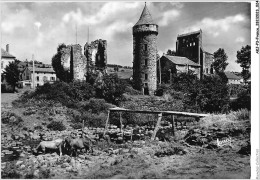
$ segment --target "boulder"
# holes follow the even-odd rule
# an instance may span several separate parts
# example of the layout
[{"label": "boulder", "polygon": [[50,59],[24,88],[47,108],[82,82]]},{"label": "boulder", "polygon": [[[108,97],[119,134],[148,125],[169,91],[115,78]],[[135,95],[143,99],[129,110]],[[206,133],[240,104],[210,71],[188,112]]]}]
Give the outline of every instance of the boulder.
[{"label": "boulder", "polygon": [[64,162],[61,166],[61,168],[65,168],[70,167],[70,164],[66,162],[65,164]]},{"label": "boulder", "polygon": [[251,148],[250,143],[248,143],[242,147],[241,148],[237,153],[244,155],[250,155],[251,153]]},{"label": "boulder", "polygon": [[35,170],[33,174],[34,178],[39,179],[39,170],[37,170],[39,169]]},{"label": "boulder", "polygon": [[8,141],[12,141],[13,139],[11,134],[7,134],[6,140]]},{"label": "boulder", "polygon": [[39,140],[40,138],[40,136],[36,134],[34,134],[30,137],[34,140]]},{"label": "boulder", "polygon": [[66,167],[66,171],[69,172],[71,172],[73,168],[71,166],[67,166],[69,167]]}]

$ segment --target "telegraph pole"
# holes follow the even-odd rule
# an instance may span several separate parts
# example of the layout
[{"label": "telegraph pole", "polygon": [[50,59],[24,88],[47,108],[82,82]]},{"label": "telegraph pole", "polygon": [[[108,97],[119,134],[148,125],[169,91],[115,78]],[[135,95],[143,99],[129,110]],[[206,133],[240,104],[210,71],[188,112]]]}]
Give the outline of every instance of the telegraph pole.
[{"label": "telegraph pole", "polygon": [[89,43],[89,25],[88,28],[88,38],[87,42]]},{"label": "telegraph pole", "polygon": [[34,54],[32,54],[33,68],[33,78],[32,83],[33,81],[33,89],[35,89],[35,65],[34,58]]},{"label": "telegraph pole", "polygon": [[76,25],[76,45],[77,43],[77,23]]}]

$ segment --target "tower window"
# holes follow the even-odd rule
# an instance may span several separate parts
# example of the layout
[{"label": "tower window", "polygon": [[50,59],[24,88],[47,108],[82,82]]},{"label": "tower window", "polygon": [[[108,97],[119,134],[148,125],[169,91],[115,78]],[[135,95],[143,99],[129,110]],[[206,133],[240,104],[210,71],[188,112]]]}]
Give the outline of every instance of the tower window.
[{"label": "tower window", "polygon": [[148,80],[148,74],[145,74],[145,80]]},{"label": "tower window", "polygon": [[147,47],[148,48],[146,43],[145,45],[144,43],[144,50],[147,51]]},{"label": "tower window", "polygon": [[193,42],[193,46],[195,46],[195,42]]},{"label": "tower window", "polygon": [[148,59],[145,59],[145,66],[149,65],[148,64]]}]

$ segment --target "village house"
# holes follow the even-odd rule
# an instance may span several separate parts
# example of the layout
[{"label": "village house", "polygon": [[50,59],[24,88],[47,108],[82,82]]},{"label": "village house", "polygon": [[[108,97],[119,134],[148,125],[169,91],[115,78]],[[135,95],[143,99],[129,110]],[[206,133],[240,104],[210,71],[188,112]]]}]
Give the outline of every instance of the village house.
[{"label": "village house", "polygon": [[[35,75],[34,82],[35,86],[39,86],[43,85],[48,82],[51,83],[52,83],[57,80],[56,75],[56,74],[53,68],[35,68]],[[21,80],[19,83],[19,87],[23,88],[24,87],[29,87],[33,88],[33,67],[26,67],[23,72],[22,72],[20,76]]]},{"label": "village house", "polygon": [[10,64],[8,63],[14,62],[16,57],[11,54],[10,53],[9,44],[6,45],[6,50],[5,50],[1,48],[1,74],[3,73],[5,68]]},{"label": "village house", "polygon": [[161,82],[167,83],[171,82],[172,74],[177,74],[183,72],[193,71],[193,72],[199,79],[200,69],[200,65],[188,59],[189,58],[179,56],[163,55],[157,62],[157,67],[159,67],[159,71],[161,68],[161,72],[158,72],[158,74],[161,74],[161,79],[160,77],[158,78],[162,81]]},{"label": "village house", "polygon": [[228,80],[228,84],[243,84],[243,78],[234,74],[235,73],[229,72],[225,72],[225,74]]}]

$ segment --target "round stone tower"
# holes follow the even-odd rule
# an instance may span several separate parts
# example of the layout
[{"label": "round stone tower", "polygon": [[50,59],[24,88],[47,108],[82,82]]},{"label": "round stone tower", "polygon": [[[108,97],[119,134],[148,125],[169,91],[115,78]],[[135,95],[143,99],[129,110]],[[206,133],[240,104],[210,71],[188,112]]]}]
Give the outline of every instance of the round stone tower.
[{"label": "round stone tower", "polygon": [[146,3],[141,15],[139,20],[133,27],[133,78],[135,89],[139,90],[143,90],[144,94],[149,95],[153,95],[157,87],[157,69],[156,65],[157,53],[157,46],[156,44],[158,32],[158,25],[154,23],[150,13],[147,8]]}]

